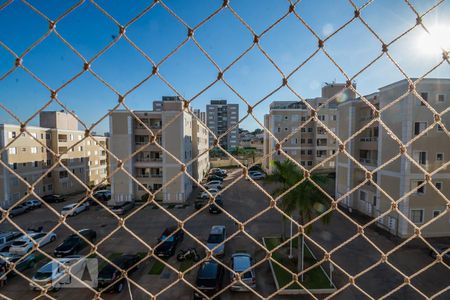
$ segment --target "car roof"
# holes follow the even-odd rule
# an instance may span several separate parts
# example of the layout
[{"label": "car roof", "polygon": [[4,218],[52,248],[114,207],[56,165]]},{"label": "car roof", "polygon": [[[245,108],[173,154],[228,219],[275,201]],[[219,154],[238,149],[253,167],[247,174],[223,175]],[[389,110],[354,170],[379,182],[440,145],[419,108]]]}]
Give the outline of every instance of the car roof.
[{"label": "car roof", "polygon": [[232,255],[233,265],[233,267],[234,271],[239,272],[241,272],[247,269],[251,266],[251,257],[249,254],[245,253],[237,253]]},{"label": "car roof", "polygon": [[206,279],[215,278],[217,273],[218,267],[218,263],[212,260],[208,260],[208,261],[203,262],[198,272],[198,278],[202,279]]},{"label": "car roof", "polygon": [[73,204],[69,204],[63,207],[63,209],[68,208],[72,208],[78,204],[79,203],[71,203]]},{"label": "car roof", "polygon": [[210,234],[223,234],[221,233],[225,230],[225,226],[221,225],[215,225],[211,227],[211,228]]}]

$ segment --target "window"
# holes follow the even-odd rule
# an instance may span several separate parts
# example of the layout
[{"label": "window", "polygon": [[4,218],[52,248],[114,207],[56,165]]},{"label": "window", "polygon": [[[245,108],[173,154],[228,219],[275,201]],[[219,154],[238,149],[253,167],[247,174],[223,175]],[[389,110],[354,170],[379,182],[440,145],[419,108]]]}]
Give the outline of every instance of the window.
[{"label": "window", "polygon": [[314,132],[313,131],[313,128],[312,127],[308,127],[307,131],[310,133]]},{"label": "window", "polygon": [[419,164],[426,165],[427,163],[427,153],[424,151],[416,151],[418,152],[414,152],[414,158]]},{"label": "window", "polygon": [[366,197],[367,195],[365,191],[360,191],[359,200],[364,201],[366,201],[367,198]]},{"label": "window", "polygon": [[442,103],[445,102],[445,96],[444,94],[441,94],[437,95],[437,101],[438,103]]},{"label": "window", "polygon": [[10,148],[8,149],[8,153],[11,155],[15,155],[17,153],[17,149],[14,147],[15,148]]},{"label": "window", "polygon": [[293,138],[292,140],[291,138],[291,144],[293,144],[293,145],[298,143],[298,142],[297,138]]},{"label": "window", "polygon": [[285,118],[283,119],[288,120],[288,116],[287,115],[283,117]]},{"label": "window", "polygon": [[285,129],[284,127],[284,131],[288,131],[288,130],[287,126]]},{"label": "window", "polygon": [[[420,95],[422,99],[426,102],[428,102],[428,93],[426,92],[421,92]],[[422,106],[426,105],[421,101],[420,100],[420,105]]]},{"label": "window", "polygon": [[8,133],[8,137],[11,138],[16,138],[16,132],[15,131],[11,131],[9,132]]},{"label": "window", "polygon": [[36,148],[38,147],[31,147],[31,152],[32,154],[36,154],[38,149]]},{"label": "window", "polygon": [[292,114],[291,120],[294,122],[298,122],[299,120],[299,116],[295,114],[293,116]]},{"label": "window", "polygon": [[321,121],[325,121],[326,117],[325,115],[318,115],[318,119]]},{"label": "window", "polygon": [[417,186],[421,186],[416,189],[416,194],[421,195],[423,195],[425,192],[425,185],[422,185],[424,181],[417,181]]},{"label": "window", "polygon": [[304,127],[302,127],[301,130],[301,132],[306,132],[306,128]]},{"label": "window", "polygon": [[335,121],[337,120],[337,116],[336,115],[332,115],[332,120]]},{"label": "window", "polygon": [[307,164],[308,166],[312,166],[313,161],[312,163],[312,161],[308,161]]},{"label": "window", "polygon": [[441,127],[438,123],[437,125],[437,130],[438,132],[442,132],[443,130],[442,125]]},{"label": "window", "polygon": [[47,133],[45,137],[47,140],[50,140],[51,138],[50,134]]},{"label": "window", "polygon": [[301,150],[301,155],[305,155],[305,150]]},{"label": "window", "polygon": [[35,168],[39,167],[38,161],[34,161],[34,166]]},{"label": "window", "polygon": [[443,161],[444,159],[444,153],[436,153],[436,160],[439,161]]},{"label": "window", "polygon": [[307,154],[310,155],[312,155],[312,151],[313,152],[310,148],[310,150],[307,150]]},{"label": "window", "polygon": [[302,116],[301,119],[301,121],[306,121],[306,117],[304,116]]},{"label": "window", "polygon": [[433,218],[438,217],[440,215],[441,211],[439,210],[433,210],[432,214]]},{"label": "window", "polygon": [[312,139],[308,139],[308,144],[312,144],[313,142],[313,140]]},{"label": "window", "polygon": [[425,130],[427,126],[427,122],[415,122],[414,130],[414,134],[417,135],[418,135],[423,131]]},{"label": "window", "polygon": [[435,182],[435,186],[438,190],[442,190],[443,182]]},{"label": "window", "polygon": [[423,223],[423,219],[424,211],[423,209],[411,209],[411,218],[412,222],[418,224]]},{"label": "window", "polygon": [[74,140],[74,135],[72,134],[69,135],[69,140],[72,141]]},{"label": "window", "polygon": [[305,139],[302,138],[301,140],[301,144],[304,144],[305,143]]},{"label": "window", "polygon": [[281,130],[281,128],[279,126],[277,129],[277,132],[280,132]]},{"label": "window", "polygon": [[304,166],[305,166],[305,161],[301,161],[301,165]]}]

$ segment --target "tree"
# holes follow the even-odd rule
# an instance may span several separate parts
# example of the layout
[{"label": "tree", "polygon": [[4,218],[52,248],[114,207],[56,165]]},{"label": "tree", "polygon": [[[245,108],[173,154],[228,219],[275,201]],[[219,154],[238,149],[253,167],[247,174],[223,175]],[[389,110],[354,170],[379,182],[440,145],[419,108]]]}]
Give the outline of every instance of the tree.
[{"label": "tree", "polygon": [[[282,197],[280,201],[279,207],[292,217],[294,213],[298,213],[298,220],[299,224],[305,224],[328,209],[329,203],[326,197],[309,179],[298,185]],[[266,181],[280,184],[274,192],[274,196],[279,196],[302,180],[304,176],[303,172],[291,160],[284,160],[283,162],[277,161],[272,162],[274,168],[272,174],[266,177]],[[304,236],[300,234],[298,246],[298,268],[299,272],[303,270],[303,252]],[[326,184],[329,178],[324,175],[312,173],[309,178],[323,188]],[[325,223],[329,223],[329,215],[325,215],[321,220]],[[283,239],[285,239],[285,218],[283,218]],[[312,226],[311,225],[306,228],[306,233],[311,232]]]}]

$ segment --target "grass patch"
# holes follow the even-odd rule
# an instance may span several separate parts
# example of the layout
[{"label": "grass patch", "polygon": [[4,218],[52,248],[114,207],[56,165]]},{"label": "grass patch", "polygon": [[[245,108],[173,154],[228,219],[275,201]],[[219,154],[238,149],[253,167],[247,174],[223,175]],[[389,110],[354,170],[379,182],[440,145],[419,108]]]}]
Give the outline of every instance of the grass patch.
[{"label": "grass patch", "polygon": [[165,267],[165,265],[161,262],[157,260],[154,260],[152,265],[148,273],[150,275],[159,275],[161,274]]},{"label": "grass patch", "polygon": [[186,260],[182,262],[181,262],[179,267],[178,270],[182,272],[186,271],[188,269],[193,265],[194,265],[194,261],[192,260]]},{"label": "grass patch", "polygon": [[[329,280],[321,268],[318,266],[304,274],[304,278],[303,285],[309,289],[320,289],[333,288]],[[273,253],[272,257],[278,262],[295,273],[297,272],[297,259],[292,260],[287,257],[287,255],[283,254],[289,246],[288,242],[287,244],[277,251]],[[277,264],[276,263],[272,263],[275,275],[281,288],[293,280],[292,275],[286,270]],[[281,238],[264,238],[265,242],[268,249],[269,250],[273,249],[281,243]],[[316,263],[316,261],[313,257],[312,253],[305,246],[304,262],[305,260],[305,268],[309,265]],[[286,289],[303,289],[296,283],[292,283]]]}]

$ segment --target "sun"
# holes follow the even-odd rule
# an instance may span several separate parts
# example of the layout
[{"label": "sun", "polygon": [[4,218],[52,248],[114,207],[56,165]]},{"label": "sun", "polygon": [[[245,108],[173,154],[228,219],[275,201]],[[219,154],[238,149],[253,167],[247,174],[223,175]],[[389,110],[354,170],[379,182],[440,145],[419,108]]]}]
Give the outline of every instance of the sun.
[{"label": "sun", "polygon": [[418,47],[421,53],[429,55],[437,55],[442,54],[443,50],[448,51],[450,50],[450,25],[439,25],[435,25],[428,27],[427,25],[428,33],[423,29],[421,27],[421,33],[418,39]]}]

